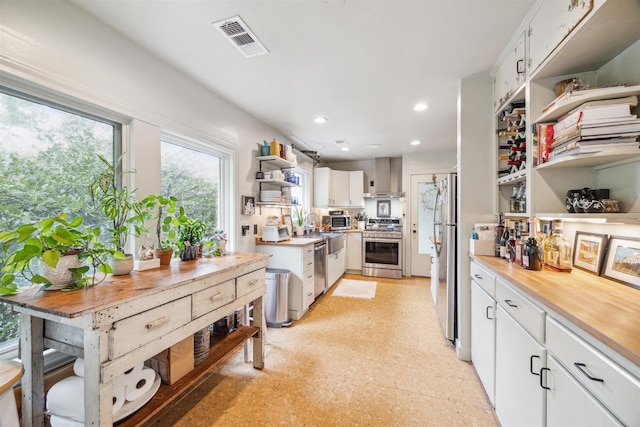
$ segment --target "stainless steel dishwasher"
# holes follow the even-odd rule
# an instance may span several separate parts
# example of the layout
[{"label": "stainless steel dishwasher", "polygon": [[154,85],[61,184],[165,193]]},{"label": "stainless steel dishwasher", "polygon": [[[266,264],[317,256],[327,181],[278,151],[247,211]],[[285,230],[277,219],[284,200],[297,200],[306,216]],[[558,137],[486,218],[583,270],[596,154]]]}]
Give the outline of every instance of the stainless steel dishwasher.
[{"label": "stainless steel dishwasher", "polygon": [[326,270],[325,261],[326,255],[327,245],[325,240],[314,244],[314,298],[316,298],[325,291],[326,285]]}]

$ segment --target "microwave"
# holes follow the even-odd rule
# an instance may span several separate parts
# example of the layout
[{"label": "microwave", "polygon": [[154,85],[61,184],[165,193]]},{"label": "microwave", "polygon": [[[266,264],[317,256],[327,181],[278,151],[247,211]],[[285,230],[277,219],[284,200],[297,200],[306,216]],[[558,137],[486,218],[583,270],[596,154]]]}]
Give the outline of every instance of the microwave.
[{"label": "microwave", "polygon": [[347,230],[351,229],[351,217],[348,215],[331,215],[327,216],[322,216],[322,223],[325,225],[330,225],[332,231],[339,230]]}]

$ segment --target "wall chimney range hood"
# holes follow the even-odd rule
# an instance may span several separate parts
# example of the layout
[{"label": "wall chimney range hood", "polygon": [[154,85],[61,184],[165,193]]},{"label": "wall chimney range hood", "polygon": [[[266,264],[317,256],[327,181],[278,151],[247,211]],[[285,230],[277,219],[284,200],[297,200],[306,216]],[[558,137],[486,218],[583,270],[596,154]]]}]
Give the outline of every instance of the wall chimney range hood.
[{"label": "wall chimney range hood", "polygon": [[[375,192],[373,193],[366,193],[362,196],[366,198],[387,199],[404,197],[404,194],[398,191],[397,188],[392,188],[391,177],[391,159],[387,157],[382,158],[375,158],[374,184]],[[394,187],[397,187],[397,179]]]}]

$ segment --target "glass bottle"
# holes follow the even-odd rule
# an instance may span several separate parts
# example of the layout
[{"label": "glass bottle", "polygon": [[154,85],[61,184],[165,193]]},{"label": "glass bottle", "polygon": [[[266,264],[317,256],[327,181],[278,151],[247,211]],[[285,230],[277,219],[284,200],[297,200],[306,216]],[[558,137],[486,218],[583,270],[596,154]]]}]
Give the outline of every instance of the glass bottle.
[{"label": "glass bottle", "polygon": [[[509,231],[509,235],[507,243],[508,250],[507,255],[508,260],[513,263],[516,259],[516,233],[515,228],[510,228]],[[513,226],[513,221],[512,224]]]},{"label": "glass bottle", "polygon": [[500,258],[501,254],[501,243],[502,235],[504,232],[504,227],[502,215],[500,212],[499,217],[499,222],[497,226],[495,228],[495,256]]},{"label": "glass bottle", "polygon": [[508,228],[509,222],[510,221],[506,220],[506,224],[502,229],[502,233],[500,241],[500,257],[503,258],[507,258],[508,251],[507,247],[507,243],[509,239]]},{"label": "glass bottle", "polygon": [[545,244],[544,250],[545,254],[545,265],[555,270],[559,271],[570,272],[572,269],[572,247],[570,243],[563,235],[561,220],[554,220],[552,230]]}]

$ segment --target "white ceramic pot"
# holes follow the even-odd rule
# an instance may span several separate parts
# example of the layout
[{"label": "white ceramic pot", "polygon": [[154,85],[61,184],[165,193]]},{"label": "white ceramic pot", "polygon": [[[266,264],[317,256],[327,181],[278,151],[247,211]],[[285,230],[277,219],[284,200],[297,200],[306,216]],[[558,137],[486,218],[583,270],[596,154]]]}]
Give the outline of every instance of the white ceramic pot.
[{"label": "white ceramic pot", "polygon": [[365,228],[365,223],[366,225],[365,221],[357,221],[357,225],[359,230],[364,230]]},{"label": "white ceramic pot", "polygon": [[133,270],[134,266],[134,262],[133,255],[129,254],[125,254],[127,258],[121,259],[111,258],[110,265],[113,271],[112,274],[115,275],[124,275],[128,274]]},{"label": "white ceramic pot", "polygon": [[76,254],[72,255],[66,255],[61,257],[58,262],[56,267],[51,267],[41,260],[39,268],[40,270],[40,274],[51,282],[52,286],[49,288],[61,288],[70,284],[72,280],[72,274],[69,268],[77,268],[82,267],[82,263]]}]

